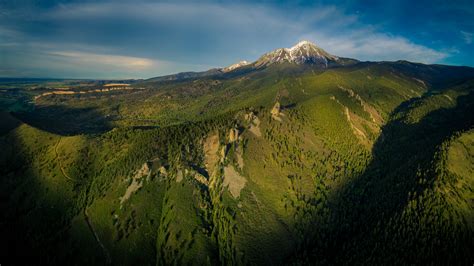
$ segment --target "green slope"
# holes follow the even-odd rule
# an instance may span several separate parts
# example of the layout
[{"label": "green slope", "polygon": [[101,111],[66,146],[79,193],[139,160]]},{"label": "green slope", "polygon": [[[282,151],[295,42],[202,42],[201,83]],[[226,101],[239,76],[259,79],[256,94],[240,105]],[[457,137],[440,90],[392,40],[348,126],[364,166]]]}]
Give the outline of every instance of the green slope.
[{"label": "green slope", "polygon": [[0,160],[3,242],[10,246],[0,254],[12,258],[28,255],[39,263],[108,264],[283,264],[287,263],[354,264],[467,264],[473,261],[473,162],[474,86],[472,69],[396,62],[392,63],[363,63],[325,70],[284,64],[256,70],[248,69],[224,75],[185,78],[171,81],[151,80],[133,85],[145,89],[124,93],[70,96],[56,95],[39,98],[34,111],[4,115],[0,140]]}]

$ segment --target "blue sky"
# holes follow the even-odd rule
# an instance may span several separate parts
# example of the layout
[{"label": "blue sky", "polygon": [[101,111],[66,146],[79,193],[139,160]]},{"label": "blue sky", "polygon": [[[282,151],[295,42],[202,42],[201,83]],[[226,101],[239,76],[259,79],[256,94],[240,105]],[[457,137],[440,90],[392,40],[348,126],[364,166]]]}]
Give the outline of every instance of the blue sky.
[{"label": "blue sky", "polygon": [[241,60],[253,61],[265,52],[282,47],[289,47],[301,40],[308,40],[335,55],[373,61],[405,59],[416,62],[474,66],[474,1],[388,1],[258,1],[70,1],[0,0],[0,77],[112,78],[146,78],[184,71],[196,71],[229,65]]}]

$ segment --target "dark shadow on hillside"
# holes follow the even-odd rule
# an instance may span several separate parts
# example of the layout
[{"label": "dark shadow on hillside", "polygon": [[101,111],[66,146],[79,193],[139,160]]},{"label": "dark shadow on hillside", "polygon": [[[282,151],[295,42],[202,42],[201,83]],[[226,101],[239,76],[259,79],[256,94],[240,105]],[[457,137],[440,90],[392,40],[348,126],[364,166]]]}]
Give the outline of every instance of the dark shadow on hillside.
[{"label": "dark shadow on hillside", "polygon": [[467,80],[474,79],[474,68],[470,67],[462,66],[434,65],[427,65],[400,60],[395,62],[383,62],[384,65],[393,69],[397,72],[404,74],[405,76],[412,77],[422,80],[428,83],[431,90],[440,90],[464,83]]},{"label": "dark shadow on hillside", "polygon": [[281,106],[281,110],[290,109],[292,109],[296,107],[296,103],[292,103],[288,104]]},{"label": "dark shadow on hillside", "polygon": [[[42,146],[44,143],[35,141],[36,136],[40,141],[43,134],[31,135],[21,135],[17,132],[12,132],[0,137],[0,201],[0,226],[1,244],[0,257],[2,263],[16,265],[26,264],[43,265],[62,265],[66,262],[70,263],[85,264],[78,261],[93,262],[100,264],[105,264],[104,256],[95,242],[87,243],[87,246],[79,246],[75,239],[70,238],[69,231],[73,217],[79,214],[85,203],[85,198],[80,196],[88,187],[89,181],[86,172],[83,177],[72,175],[73,180],[67,179],[59,169],[58,158]],[[80,153],[71,165],[81,168],[87,161],[87,153]],[[40,147],[25,146],[25,139],[34,140]],[[42,166],[32,162],[43,162]],[[69,171],[78,174],[81,171]],[[84,234],[91,233],[84,230]]]},{"label": "dark shadow on hillside", "polygon": [[129,128],[136,130],[151,130],[160,128],[160,126],[155,126],[145,125],[141,126],[143,125],[138,125],[136,126],[132,126]]},{"label": "dark shadow on hillside", "polygon": [[94,134],[101,133],[112,129],[112,122],[113,117],[106,117],[94,108],[73,108],[57,105],[51,106],[41,106],[30,112],[14,113],[14,116],[21,120],[25,123],[45,131],[56,134],[63,135]]},{"label": "dark shadow on hillside", "polygon": [[[430,246],[423,246],[415,241],[399,243],[396,249],[391,250],[389,244],[385,242],[387,238],[384,234],[383,228],[388,228],[391,219],[402,212],[408,202],[409,192],[421,193],[426,187],[431,185],[434,180],[428,180],[427,184],[423,185],[418,184],[417,172],[421,169],[430,176],[434,176],[432,160],[440,145],[447,140],[456,132],[471,128],[474,124],[474,91],[468,95],[459,97],[455,108],[448,109],[442,108],[431,112],[416,123],[407,124],[399,120],[394,120],[383,127],[381,135],[373,147],[373,159],[363,174],[346,184],[339,194],[335,195],[330,207],[332,214],[329,220],[329,230],[323,233],[324,238],[316,240],[311,252],[314,260],[322,257],[329,258],[328,264],[350,263],[361,264],[367,263],[369,257],[384,264],[388,262],[406,264],[420,264],[438,262],[443,264],[454,261],[461,256],[466,256],[465,251],[457,251],[458,246],[449,246],[449,243],[435,242]],[[382,229],[381,235],[370,235],[376,227]],[[407,105],[403,104],[396,112],[401,112]],[[381,250],[385,251],[390,250],[389,254],[376,252]],[[443,240],[443,236],[436,236]],[[325,242],[322,246],[319,242]]]},{"label": "dark shadow on hillside", "polygon": [[21,125],[21,121],[20,121],[14,117],[9,113],[0,111],[0,136],[6,134],[20,125]]}]

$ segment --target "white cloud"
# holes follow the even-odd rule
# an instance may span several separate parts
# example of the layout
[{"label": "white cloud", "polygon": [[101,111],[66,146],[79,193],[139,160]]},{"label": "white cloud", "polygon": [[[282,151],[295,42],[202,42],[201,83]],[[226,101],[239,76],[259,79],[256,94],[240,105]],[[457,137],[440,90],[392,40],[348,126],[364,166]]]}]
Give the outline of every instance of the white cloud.
[{"label": "white cloud", "polygon": [[156,62],[150,59],[144,58],[125,56],[88,53],[71,51],[58,51],[54,52],[50,52],[51,55],[56,56],[62,57],[72,64],[91,65],[97,66],[98,65],[102,65],[110,67],[115,67],[121,69],[126,69],[134,71],[145,70],[150,68],[154,66]]},{"label": "white cloud", "polygon": [[[6,22],[0,29],[0,35],[13,35],[8,29],[22,30],[20,25],[32,23],[40,26],[25,28],[21,38],[12,36],[8,43],[14,45],[0,44],[0,51],[8,56],[8,68],[28,66],[31,72],[36,66],[44,72],[49,69],[49,76],[57,76],[58,71],[84,77],[89,75],[122,77],[126,76],[149,77],[183,71],[205,70],[211,67],[228,65],[240,60],[254,60],[262,54],[276,48],[290,46],[300,40],[308,39],[335,55],[363,60],[406,60],[428,63],[440,63],[453,53],[448,50],[441,51],[415,43],[404,37],[388,33],[373,26],[362,23],[357,15],[350,14],[335,6],[324,6],[282,9],[268,4],[183,3],[117,2],[62,4],[50,9],[32,10],[33,16],[28,16],[28,22],[15,23],[21,12],[11,12],[0,19],[0,23]],[[15,53],[25,60],[16,60],[7,49],[14,50],[15,43],[24,43],[15,47],[28,53]],[[462,32],[466,42],[472,40],[472,33]],[[36,57],[34,64],[27,62]],[[25,62],[21,66],[16,61]]]},{"label": "white cloud", "polygon": [[462,36],[464,41],[465,41],[466,44],[471,44],[473,40],[474,34],[469,32],[463,31],[461,31]]},{"label": "white cloud", "polygon": [[[0,49],[5,52],[1,58],[2,64],[2,68],[0,68],[0,77],[54,77],[77,78],[117,79],[132,78],[147,78],[156,76],[161,74],[174,73],[185,70],[188,71],[207,69],[211,67],[204,65],[181,64],[176,62],[139,57],[86,52],[75,50],[58,50],[58,48],[69,46],[65,44],[35,43],[30,45],[4,46],[0,45]],[[40,50],[30,48],[33,47],[40,47]],[[88,46],[82,46],[82,48],[92,48]]]},{"label": "white cloud", "polygon": [[[255,56],[272,49],[285,45],[290,45],[301,39],[309,39],[314,41],[323,48],[339,56],[352,57],[363,60],[397,60],[402,59],[427,63],[435,63],[447,58],[449,54],[413,42],[402,36],[393,35],[379,31],[371,25],[362,24],[356,15],[350,15],[334,6],[322,6],[300,10],[283,10],[274,8],[268,5],[249,4],[181,3],[142,3],[136,4],[107,2],[96,4],[78,4],[62,5],[48,14],[49,18],[64,20],[88,20],[119,19],[140,25],[153,25],[160,26],[165,25],[171,29],[176,29],[177,36],[184,26],[188,30],[202,33],[201,38],[205,40],[207,33],[215,43],[208,43],[209,46],[221,46],[228,43],[229,39],[237,47],[255,51]],[[463,32],[465,39],[471,41],[472,37],[469,33]],[[229,32],[235,36],[225,34],[219,35],[223,29]],[[252,49],[251,45],[258,47]]]},{"label": "white cloud", "polygon": [[0,25],[0,37],[5,38],[13,38],[21,36],[21,33],[12,29],[5,27]]},{"label": "white cloud", "polygon": [[311,34],[304,36],[304,38],[319,40],[318,44],[323,47],[327,47],[326,50],[331,53],[340,56],[355,58],[360,60],[379,61],[384,60],[388,61],[403,60],[426,63],[434,63],[439,62],[449,56],[449,52],[439,51],[420,45],[414,43],[405,38],[398,36],[393,36],[375,31],[371,29],[365,29],[361,29],[355,30],[351,33],[346,35],[332,36],[327,33],[314,32]]}]

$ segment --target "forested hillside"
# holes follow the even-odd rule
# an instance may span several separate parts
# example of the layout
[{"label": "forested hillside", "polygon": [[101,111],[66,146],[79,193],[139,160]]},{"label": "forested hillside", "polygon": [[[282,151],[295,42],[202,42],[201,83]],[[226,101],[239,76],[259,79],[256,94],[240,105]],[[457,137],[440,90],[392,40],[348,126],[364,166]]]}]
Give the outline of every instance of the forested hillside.
[{"label": "forested hillside", "polygon": [[245,65],[229,72],[211,71],[207,73],[144,80],[131,85],[138,90],[70,95],[50,95],[37,99],[32,110],[7,110],[0,115],[0,177],[2,257],[44,264],[178,264],[214,265],[269,264],[471,264],[474,260],[474,69],[404,62],[363,62],[338,60],[327,68],[309,64],[298,65],[286,62],[265,66]]}]

